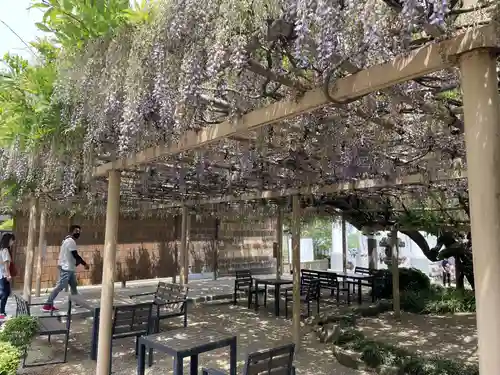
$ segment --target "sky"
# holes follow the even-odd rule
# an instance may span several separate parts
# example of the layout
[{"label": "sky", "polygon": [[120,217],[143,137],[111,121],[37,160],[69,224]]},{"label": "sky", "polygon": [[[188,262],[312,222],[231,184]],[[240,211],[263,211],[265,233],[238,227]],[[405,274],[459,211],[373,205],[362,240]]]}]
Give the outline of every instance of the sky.
[{"label": "sky", "polygon": [[[0,20],[8,24],[21,38],[27,42],[35,40],[37,36],[44,34],[36,28],[35,23],[40,21],[43,13],[38,9],[27,10],[33,0],[0,0]],[[7,52],[18,54],[26,58],[31,59],[31,54],[21,41],[0,21],[0,58]]]}]

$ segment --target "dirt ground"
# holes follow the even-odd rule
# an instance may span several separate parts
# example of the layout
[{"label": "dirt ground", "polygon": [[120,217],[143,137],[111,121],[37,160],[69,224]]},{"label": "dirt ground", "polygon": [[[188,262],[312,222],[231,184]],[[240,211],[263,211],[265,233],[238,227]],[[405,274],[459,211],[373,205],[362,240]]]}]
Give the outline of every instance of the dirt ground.
[{"label": "dirt ground", "polygon": [[[238,364],[241,369],[247,354],[257,350],[277,346],[291,341],[291,321],[276,317],[265,311],[257,313],[242,306],[233,306],[229,304],[213,304],[199,306],[191,310],[189,321],[190,326],[201,326],[237,335],[238,341]],[[95,363],[89,359],[91,321],[83,318],[75,318],[72,325],[71,343],[66,364],[30,368],[21,370],[20,375],[89,375],[95,373]],[[305,328],[301,348],[296,357],[295,364],[299,375],[359,375],[364,373],[340,366],[332,354],[331,347],[318,342],[314,334],[310,333]],[[135,375],[137,362],[134,353],[134,339],[122,339],[114,342],[113,349],[113,373],[124,375]],[[62,343],[53,339],[50,345],[45,338],[36,340],[29,356],[29,361],[48,360],[62,354]],[[200,365],[228,369],[229,355],[228,350],[222,349],[200,355]],[[155,357],[155,364],[146,370],[146,374],[172,374],[172,359],[166,355],[158,353]],[[178,325],[165,325],[162,330],[181,329],[181,323],[179,319]]]},{"label": "dirt ground", "polygon": [[363,318],[358,320],[357,325],[368,337],[400,346],[412,351],[431,356],[437,355],[450,359],[457,359],[470,362],[477,362],[477,335],[475,314],[460,314],[439,316],[433,315],[421,315],[402,312],[401,322],[396,322],[391,313],[386,313],[374,318]]}]

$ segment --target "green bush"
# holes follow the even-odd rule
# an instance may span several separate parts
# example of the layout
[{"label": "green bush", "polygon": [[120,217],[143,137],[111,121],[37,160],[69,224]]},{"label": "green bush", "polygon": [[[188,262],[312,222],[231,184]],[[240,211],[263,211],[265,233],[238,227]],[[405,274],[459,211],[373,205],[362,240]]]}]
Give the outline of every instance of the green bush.
[{"label": "green bush", "polygon": [[[416,292],[429,291],[431,287],[431,283],[429,277],[419,270],[415,268],[399,268],[399,286],[401,292],[410,291]],[[385,270],[380,270],[376,271],[375,276],[376,283],[372,291],[377,299],[392,299],[392,270],[388,269]]]},{"label": "green bush", "polygon": [[434,286],[428,291],[420,291],[422,292],[408,291],[402,292],[401,297],[401,308],[405,311],[422,314],[440,314],[466,312],[475,312],[475,299],[474,292],[469,290],[461,291],[454,288],[445,288],[438,286]]},{"label": "green bush", "polygon": [[0,342],[0,375],[16,375],[20,363],[21,357],[21,352],[15,347],[11,344],[7,342]]},{"label": "green bush", "polygon": [[22,353],[25,353],[38,329],[39,325],[37,318],[29,316],[23,315],[8,320],[4,323],[0,332],[0,341],[10,343]]},{"label": "green bush", "polygon": [[433,358],[418,357],[417,355],[406,350],[387,344],[365,338],[362,333],[354,329],[350,329],[341,333],[335,344],[341,347],[357,352],[361,354],[361,359],[369,368],[378,368],[381,366],[394,366],[400,368],[405,375],[479,375],[479,370],[477,365],[471,365],[437,357]]}]

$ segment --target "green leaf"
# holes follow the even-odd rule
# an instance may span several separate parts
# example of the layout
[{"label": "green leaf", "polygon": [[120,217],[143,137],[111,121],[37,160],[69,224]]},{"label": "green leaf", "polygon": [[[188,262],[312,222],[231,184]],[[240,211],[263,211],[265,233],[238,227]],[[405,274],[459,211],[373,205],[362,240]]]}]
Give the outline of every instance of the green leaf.
[{"label": "green leaf", "polygon": [[27,8],[28,10],[33,9],[45,9],[50,7],[50,5],[42,2],[38,3],[35,3],[30,6]]}]

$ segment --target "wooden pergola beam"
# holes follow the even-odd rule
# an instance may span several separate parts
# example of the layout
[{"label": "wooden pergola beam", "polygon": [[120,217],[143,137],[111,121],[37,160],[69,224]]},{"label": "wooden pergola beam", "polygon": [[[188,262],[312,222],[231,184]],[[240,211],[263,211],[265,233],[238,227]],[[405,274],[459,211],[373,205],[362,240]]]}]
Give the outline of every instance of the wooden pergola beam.
[{"label": "wooden pergola beam", "polygon": [[308,186],[298,189],[286,189],[270,191],[263,191],[259,193],[247,194],[236,196],[225,196],[218,198],[203,200],[191,200],[183,202],[174,202],[171,204],[158,206],[158,209],[180,207],[184,205],[189,206],[194,206],[236,202],[278,198],[283,197],[296,195],[333,194],[349,191],[370,190],[400,186],[411,185],[423,185],[443,181],[448,181],[467,178],[467,170],[462,170],[449,173],[442,173],[432,177],[428,177],[423,174],[413,174],[393,179],[376,178],[374,179],[365,179],[349,182],[343,182],[320,187]]},{"label": "wooden pergola beam", "polygon": [[[487,48],[498,48],[500,44],[497,37],[497,28],[496,23],[469,30],[462,34],[451,39],[437,43],[430,44],[421,48],[396,57],[392,62],[376,65],[336,81],[329,89],[330,96],[336,104],[348,102],[369,94],[430,73],[456,65],[459,55],[476,49]],[[106,176],[109,171],[129,169],[141,164],[147,164],[160,157],[179,153],[202,147],[214,142],[243,133],[299,115],[333,103],[325,95],[322,88],[317,88],[306,92],[298,101],[292,99],[275,103],[244,115],[236,121],[226,121],[222,123],[210,126],[198,132],[190,131],[185,133],[175,145],[161,144],[136,153],[128,157],[113,161],[94,168],[94,176]]]}]

